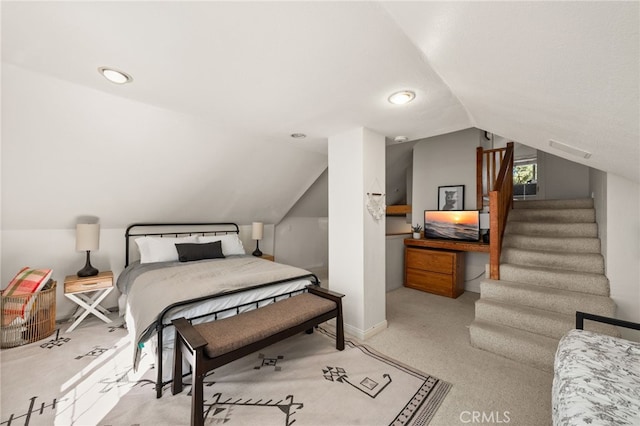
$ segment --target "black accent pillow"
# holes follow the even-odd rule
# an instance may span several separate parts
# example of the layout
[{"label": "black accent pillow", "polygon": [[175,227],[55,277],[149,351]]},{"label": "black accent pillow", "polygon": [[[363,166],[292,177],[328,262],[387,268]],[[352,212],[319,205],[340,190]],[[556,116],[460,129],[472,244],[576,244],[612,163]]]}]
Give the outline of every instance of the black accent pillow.
[{"label": "black accent pillow", "polygon": [[175,244],[178,254],[178,261],[183,262],[196,261],[206,259],[225,258],[221,246],[221,241],[217,241],[213,242],[200,244],[196,243],[185,243]]}]

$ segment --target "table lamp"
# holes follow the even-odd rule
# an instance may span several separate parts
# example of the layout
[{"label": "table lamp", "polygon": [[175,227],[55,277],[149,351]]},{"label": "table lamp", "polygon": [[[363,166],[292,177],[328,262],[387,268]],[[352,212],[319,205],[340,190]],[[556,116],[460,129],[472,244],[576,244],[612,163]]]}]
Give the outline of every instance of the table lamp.
[{"label": "table lamp", "polygon": [[253,222],[252,227],[252,239],[256,240],[256,248],[254,252],[252,253],[253,255],[258,257],[262,256],[263,253],[260,251],[259,246],[259,242],[263,237],[263,227],[264,229],[263,223],[259,222]]},{"label": "table lamp", "polygon": [[99,271],[91,265],[90,258],[90,251],[99,249],[99,239],[100,225],[97,223],[93,224],[76,224],[76,251],[86,251],[86,263],[84,267],[76,273],[80,277],[88,277],[97,275]]}]

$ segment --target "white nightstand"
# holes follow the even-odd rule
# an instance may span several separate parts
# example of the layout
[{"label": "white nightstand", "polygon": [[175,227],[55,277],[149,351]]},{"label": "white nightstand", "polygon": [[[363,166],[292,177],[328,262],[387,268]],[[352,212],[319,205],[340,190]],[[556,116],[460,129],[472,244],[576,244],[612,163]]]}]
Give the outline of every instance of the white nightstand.
[{"label": "white nightstand", "polygon": [[64,284],[64,295],[85,310],[74,316],[74,322],[66,331],[71,332],[91,313],[107,323],[113,322],[106,316],[109,312],[99,304],[113,289],[113,274],[110,270],[91,277],[79,277],[75,275],[66,276]]}]

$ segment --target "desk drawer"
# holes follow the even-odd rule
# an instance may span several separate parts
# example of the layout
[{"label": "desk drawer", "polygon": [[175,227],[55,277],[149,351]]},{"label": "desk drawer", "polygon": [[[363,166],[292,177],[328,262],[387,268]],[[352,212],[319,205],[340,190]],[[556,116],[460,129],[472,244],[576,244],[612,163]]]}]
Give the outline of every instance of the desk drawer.
[{"label": "desk drawer", "polygon": [[67,293],[83,292],[108,288],[113,286],[113,274],[109,271],[102,272],[95,276],[87,277],[67,276],[64,285],[64,292]]},{"label": "desk drawer", "polygon": [[455,287],[452,275],[431,272],[410,268],[406,269],[406,279],[405,286],[408,287],[432,293],[450,297],[454,297],[454,291]]},{"label": "desk drawer", "polygon": [[454,263],[454,254],[452,253],[410,248],[406,248],[406,260],[405,258],[407,268],[412,268],[421,269],[427,271],[449,274],[453,273]]}]

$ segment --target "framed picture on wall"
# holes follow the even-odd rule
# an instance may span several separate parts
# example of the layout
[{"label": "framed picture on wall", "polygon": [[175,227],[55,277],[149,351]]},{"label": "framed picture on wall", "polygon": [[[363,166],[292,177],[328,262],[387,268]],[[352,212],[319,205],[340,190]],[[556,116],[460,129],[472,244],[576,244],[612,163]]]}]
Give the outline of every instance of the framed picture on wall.
[{"label": "framed picture on wall", "polygon": [[438,210],[464,210],[464,185],[456,185],[452,186],[438,186]]}]

